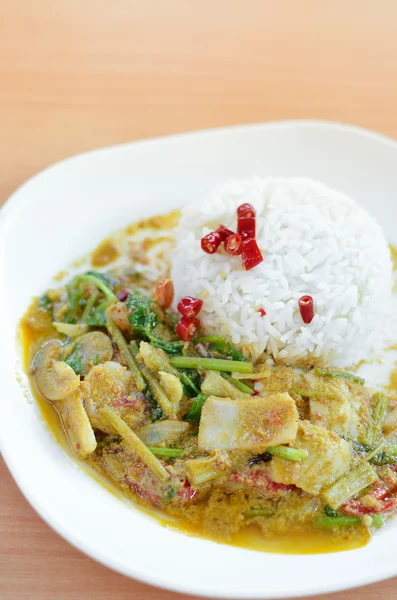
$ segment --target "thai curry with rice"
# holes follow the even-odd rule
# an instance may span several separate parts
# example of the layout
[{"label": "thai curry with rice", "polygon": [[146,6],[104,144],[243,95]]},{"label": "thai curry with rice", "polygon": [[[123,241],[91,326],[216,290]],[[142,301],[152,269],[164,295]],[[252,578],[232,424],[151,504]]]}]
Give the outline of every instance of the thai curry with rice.
[{"label": "thai curry with rice", "polygon": [[[73,453],[105,476],[139,504],[158,509],[178,523],[178,528],[218,541],[293,552],[338,550],[363,545],[397,508],[397,403],[392,394],[371,390],[359,376],[323,365],[292,367],[270,364],[266,355],[253,364],[225,338],[201,335],[198,319],[201,299],[178,298],[180,316],[171,310],[172,288],[167,265],[161,274],[151,267],[160,255],[169,253],[173,240],[161,232],[175,225],[176,214],[139,223],[129,228],[129,264],[108,266],[119,257],[118,240],[106,240],[92,255],[92,269],[34,300],[20,326],[32,386],[50,421],[59,417]],[[155,258],[150,254],[154,247],[158,252]]]}]

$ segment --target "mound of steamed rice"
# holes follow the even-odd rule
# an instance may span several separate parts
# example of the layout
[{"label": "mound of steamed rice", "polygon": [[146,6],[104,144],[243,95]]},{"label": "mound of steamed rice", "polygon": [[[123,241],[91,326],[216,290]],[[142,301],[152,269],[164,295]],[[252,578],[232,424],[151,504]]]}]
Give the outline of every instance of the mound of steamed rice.
[{"label": "mound of steamed rice", "polygon": [[[265,352],[276,361],[291,364],[306,362],[346,367],[372,357],[380,348],[385,319],[388,313],[392,287],[392,268],[389,248],[381,228],[371,216],[351,198],[320,183],[306,179],[252,179],[230,181],[216,189],[201,201],[184,207],[176,236],[177,244],[171,261],[176,300],[187,295],[202,298],[204,302],[200,317],[205,335],[223,335],[248,357],[255,360]],[[242,267],[241,256],[233,256],[220,249],[212,256],[201,250],[200,239],[221,224],[236,231],[236,208],[247,201],[255,207],[257,218],[257,240],[264,259],[260,265],[247,272]],[[310,325],[303,324],[297,301],[303,295],[312,295],[315,306],[315,315]],[[266,316],[261,316],[258,308],[265,308]]]}]

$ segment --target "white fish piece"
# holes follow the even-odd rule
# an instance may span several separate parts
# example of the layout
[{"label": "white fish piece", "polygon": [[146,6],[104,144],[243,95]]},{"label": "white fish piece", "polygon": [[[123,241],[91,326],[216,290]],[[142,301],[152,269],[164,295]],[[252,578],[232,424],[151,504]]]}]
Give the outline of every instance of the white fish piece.
[{"label": "white fish piece", "polygon": [[294,462],[274,456],[269,466],[269,475],[275,482],[289,485],[293,484],[312,495],[319,495],[323,488],[327,487],[349,470],[352,452],[352,444],[342,439],[335,433],[320,426],[314,425],[306,421],[300,421],[296,439],[293,444],[295,448],[307,451],[308,456],[299,462]]},{"label": "white fish piece", "polygon": [[247,453],[262,453],[269,447],[294,441],[297,433],[298,423],[298,412],[294,401],[287,393],[270,395],[265,398],[257,397],[241,400],[234,400],[210,396],[204,405],[201,416],[198,439],[199,450],[203,452],[211,452],[216,449]]}]

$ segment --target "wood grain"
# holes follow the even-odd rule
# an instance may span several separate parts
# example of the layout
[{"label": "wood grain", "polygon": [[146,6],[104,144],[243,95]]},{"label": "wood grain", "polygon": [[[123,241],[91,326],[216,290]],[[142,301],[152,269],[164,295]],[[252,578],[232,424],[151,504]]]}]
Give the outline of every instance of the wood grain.
[{"label": "wood grain", "polygon": [[[186,0],[39,0],[0,0],[0,202],[33,173],[64,157],[96,147],[175,132],[247,122],[295,118],[320,118],[355,123],[397,137],[397,5],[395,0],[336,0],[327,3],[316,0],[201,0],[197,3]],[[184,598],[124,578],[91,561],[67,544],[46,526],[24,500],[0,460],[0,596],[2,600],[132,599],[149,600]],[[346,593],[326,597],[332,600],[390,600],[397,596],[397,579]]]}]

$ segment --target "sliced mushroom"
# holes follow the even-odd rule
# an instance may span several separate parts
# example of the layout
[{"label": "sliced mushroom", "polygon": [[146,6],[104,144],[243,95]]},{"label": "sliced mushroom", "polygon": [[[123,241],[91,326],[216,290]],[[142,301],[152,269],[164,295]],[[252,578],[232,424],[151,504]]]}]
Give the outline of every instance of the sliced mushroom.
[{"label": "sliced mushroom", "polygon": [[111,360],[113,353],[113,347],[110,339],[104,332],[94,331],[85,334],[79,337],[72,343],[67,345],[64,350],[64,357],[68,364],[72,366],[74,370],[80,374],[85,375],[95,366]]},{"label": "sliced mushroom", "polygon": [[49,400],[62,400],[79,386],[80,382],[79,377],[69,365],[64,362],[59,360],[61,352],[61,343],[57,340],[49,340],[41,349],[37,354],[34,361],[32,369],[36,384],[40,392]]}]

